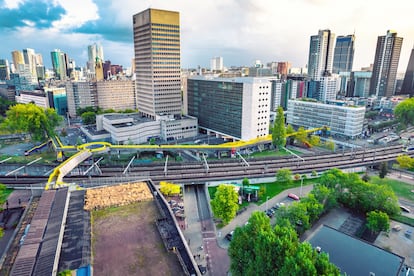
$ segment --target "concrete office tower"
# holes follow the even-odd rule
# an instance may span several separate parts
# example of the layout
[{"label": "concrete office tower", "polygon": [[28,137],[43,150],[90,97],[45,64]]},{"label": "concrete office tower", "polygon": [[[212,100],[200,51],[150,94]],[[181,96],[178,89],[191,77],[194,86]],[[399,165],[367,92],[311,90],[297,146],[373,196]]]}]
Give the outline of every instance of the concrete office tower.
[{"label": "concrete office tower", "polygon": [[372,72],[368,71],[352,71],[350,77],[350,81],[348,84],[346,97],[358,97],[365,98],[369,97],[369,92],[370,82],[372,74]]},{"label": "concrete office tower", "polygon": [[414,47],[411,52],[411,53],[408,65],[406,70],[405,75],[400,93],[401,94],[408,94],[412,97],[414,97]]},{"label": "concrete office tower", "polygon": [[318,35],[311,36],[310,41],[310,45],[308,63],[308,76],[313,80],[318,80],[324,76],[328,76],[332,72],[333,52],[333,48],[335,40],[335,34],[328,30],[319,30]]},{"label": "concrete office tower", "polygon": [[98,57],[102,64],[104,62],[104,58],[103,47],[100,45],[96,43],[93,44],[88,46],[88,68],[90,71],[91,72],[95,72],[95,67]]},{"label": "concrete office tower", "polygon": [[402,37],[397,37],[397,31],[388,30],[386,35],[378,37],[373,70],[370,87],[370,95],[374,95],[378,97],[390,97],[394,95],[396,83],[396,78],[398,66],[403,39]]},{"label": "concrete office tower", "polygon": [[52,65],[55,73],[56,78],[61,80],[65,80],[67,76],[67,65],[66,61],[67,59],[66,54],[59,49],[55,49],[55,50],[51,52]]},{"label": "concrete office tower", "polygon": [[148,9],[133,16],[134,49],[135,55],[136,74],[137,96],[138,108],[142,115],[155,119],[156,115],[161,114],[166,114],[181,115],[181,79],[180,56],[180,31],[179,12],[152,9]]},{"label": "concrete office tower", "polygon": [[223,71],[224,67],[223,62],[223,57],[215,57],[210,60],[210,70],[213,71]]},{"label": "concrete office tower", "polygon": [[97,81],[97,92],[98,106],[104,110],[109,109],[113,109],[119,111],[129,109],[134,110],[136,109],[135,86],[135,82],[131,80],[112,80],[108,81]]},{"label": "concrete office tower", "polygon": [[31,76],[32,74],[32,81],[33,83],[37,82],[36,60],[36,54],[34,50],[35,49],[25,48],[27,49],[23,49],[23,55],[25,64],[29,65]]},{"label": "concrete office tower", "polygon": [[338,74],[341,72],[351,72],[352,70],[354,54],[354,47],[355,35],[348,35],[346,36],[337,36],[336,43],[334,52],[333,65],[333,73]]},{"label": "concrete office tower", "polygon": [[17,71],[19,67],[19,66],[17,65],[26,63],[24,61],[23,53],[20,51],[16,50],[12,52],[12,57],[14,66]]},{"label": "concrete office tower", "polygon": [[76,117],[76,110],[79,108],[84,108],[90,106],[94,107],[98,106],[97,91],[97,83],[95,82],[83,81],[85,82],[74,82],[65,82],[65,86],[67,98],[67,103],[69,115],[72,117]]},{"label": "concrete office tower", "polygon": [[9,80],[10,78],[10,69],[9,64],[7,59],[0,59],[0,80]]}]

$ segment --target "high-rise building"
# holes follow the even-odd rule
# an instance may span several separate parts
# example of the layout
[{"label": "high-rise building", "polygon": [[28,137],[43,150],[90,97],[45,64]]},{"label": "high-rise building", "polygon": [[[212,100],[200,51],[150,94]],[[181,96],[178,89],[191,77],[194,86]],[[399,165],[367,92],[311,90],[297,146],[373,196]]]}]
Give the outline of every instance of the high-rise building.
[{"label": "high-rise building", "polygon": [[92,82],[86,81],[88,82],[66,82],[65,87],[66,91],[68,112],[71,117],[76,117],[76,110],[79,108],[83,108],[91,106],[96,107],[98,106],[97,91],[97,82]]},{"label": "high-rise building", "polygon": [[397,72],[401,49],[403,41],[403,37],[397,37],[397,32],[395,31],[388,30],[386,35],[378,37],[373,70],[370,87],[370,95],[374,95],[378,97],[389,97],[393,95],[395,91],[396,79]]},{"label": "high-rise building", "polygon": [[351,74],[346,96],[349,97],[368,97],[369,95],[370,79],[371,81],[372,72],[368,71],[352,71]]},{"label": "high-rise building", "polygon": [[135,82],[131,80],[106,80],[102,81],[97,81],[97,92],[98,106],[104,110],[108,109],[112,109],[117,111],[129,109],[134,111],[136,108],[135,86]]},{"label": "high-rise building", "polygon": [[291,63],[289,62],[278,62],[277,67],[277,73],[280,74],[280,75],[282,79],[286,79],[287,76],[291,67]]},{"label": "high-rise building", "polygon": [[21,64],[25,64],[23,55],[21,51],[16,50],[12,52],[12,57],[15,69],[17,70],[19,66],[17,65]]},{"label": "high-rise building", "polygon": [[35,49],[25,48],[27,49],[23,49],[23,53],[24,61],[25,64],[29,65],[31,75],[34,83],[37,79],[36,62],[36,54],[34,50]]},{"label": "high-rise building", "polygon": [[224,67],[223,62],[223,57],[215,57],[210,60],[210,70],[213,71],[223,71]]},{"label": "high-rise building", "polygon": [[59,49],[55,49],[55,50],[51,52],[52,65],[55,73],[56,78],[61,80],[65,80],[67,76],[67,65],[66,61],[67,59],[66,54]]},{"label": "high-rise building", "polygon": [[138,108],[142,115],[155,119],[157,114],[168,114],[181,115],[181,79],[180,56],[180,25],[178,12],[153,9],[148,9],[133,16],[134,49],[135,57],[137,96]]},{"label": "high-rise building", "polygon": [[408,94],[412,97],[414,97],[414,47],[411,52],[410,58],[408,63],[406,71],[400,94]]},{"label": "high-rise building", "polygon": [[333,52],[333,48],[335,40],[335,34],[328,30],[319,30],[318,35],[311,36],[310,41],[310,45],[308,63],[308,75],[310,79],[317,80],[322,77],[327,76],[332,72]]},{"label": "high-rise building", "polygon": [[0,59],[0,80],[9,80],[10,78],[10,69],[9,64],[7,59]]},{"label": "high-rise building", "polygon": [[100,45],[96,43],[93,44],[88,46],[88,68],[91,72],[95,72],[95,66],[98,58],[102,64],[104,62],[104,58],[103,47]]},{"label": "high-rise building", "polygon": [[352,70],[354,54],[354,47],[355,35],[348,35],[346,36],[337,36],[336,43],[334,52],[333,65],[333,73],[338,74],[341,72],[351,72]]}]

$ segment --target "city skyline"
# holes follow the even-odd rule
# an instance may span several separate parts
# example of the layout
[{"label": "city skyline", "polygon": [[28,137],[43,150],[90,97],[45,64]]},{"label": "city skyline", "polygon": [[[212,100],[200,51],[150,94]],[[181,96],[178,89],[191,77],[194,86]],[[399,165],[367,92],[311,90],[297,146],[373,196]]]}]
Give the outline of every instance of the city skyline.
[{"label": "city skyline", "polygon": [[11,51],[31,48],[43,55],[45,66],[51,68],[50,52],[57,48],[63,51],[79,65],[85,66],[88,59],[88,46],[96,42],[103,46],[106,60],[129,67],[134,54],[132,22],[132,16],[150,7],[160,9],[176,11],[180,13],[181,36],[181,63],[183,68],[194,68],[199,65],[208,68],[211,57],[222,56],[225,66],[253,65],[255,60],[260,60],[264,63],[272,61],[290,61],[293,67],[302,67],[306,65],[309,51],[309,38],[322,29],[329,29],[339,37],[355,33],[355,53],[353,70],[358,70],[373,63],[377,38],[389,29],[396,30],[404,39],[398,71],[404,73],[414,42],[414,28],[406,18],[410,18],[410,7],[414,6],[409,0],[396,0],[391,4],[370,0],[361,2],[356,0],[348,1],[346,6],[339,6],[338,1],[316,0],[296,0],[280,4],[269,0],[257,1],[210,1],[201,7],[198,3],[193,3],[180,0],[167,1],[141,1],[121,0],[114,4],[104,0],[71,1],[57,0],[55,5],[50,1],[0,0],[0,34],[2,41],[0,48],[0,58],[11,60]]}]

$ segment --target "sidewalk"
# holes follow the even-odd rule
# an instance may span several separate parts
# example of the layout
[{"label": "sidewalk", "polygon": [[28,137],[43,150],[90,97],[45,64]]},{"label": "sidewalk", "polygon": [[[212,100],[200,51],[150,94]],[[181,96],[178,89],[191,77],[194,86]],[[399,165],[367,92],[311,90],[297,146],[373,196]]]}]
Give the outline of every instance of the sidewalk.
[{"label": "sidewalk", "polygon": [[[243,213],[237,216],[227,225],[220,229],[218,229],[216,234],[218,243],[220,247],[227,249],[229,245],[229,241],[224,237],[229,233],[239,226],[243,226],[249,219],[251,214],[255,211],[264,211],[266,208],[266,202],[259,206],[252,202]],[[285,201],[289,193],[294,193],[299,196],[300,191],[300,187],[289,189],[284,191],[272,198],[267,201],[267,207],[270,208],[280,202]],[[303,186],[302,191],[302,196],[305,196],[313,189],[313,185],[306,185],[308,186]]]}]

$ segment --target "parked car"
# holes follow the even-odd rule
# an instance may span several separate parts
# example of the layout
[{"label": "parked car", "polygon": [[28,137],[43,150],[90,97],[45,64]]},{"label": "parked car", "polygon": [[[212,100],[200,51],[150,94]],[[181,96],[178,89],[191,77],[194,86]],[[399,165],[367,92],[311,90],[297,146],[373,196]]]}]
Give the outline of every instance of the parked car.
[{"label": "parked car", "polygon": [[297,194],[290,193],[289,192],[288,197],[294,200],[300,200],[299,196],[295,195]]},{"label": "parked car", "polygon": [[400,205],[400,208],[403,212],[410,213],[410,209],[407,207]]},{"label": "parked car", "polygon": [[231,241],[233,236],[234,231],[232,231],[225,236],[227,240]]}]

